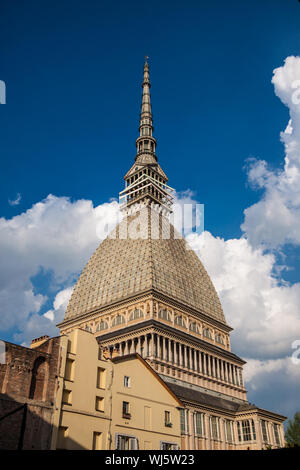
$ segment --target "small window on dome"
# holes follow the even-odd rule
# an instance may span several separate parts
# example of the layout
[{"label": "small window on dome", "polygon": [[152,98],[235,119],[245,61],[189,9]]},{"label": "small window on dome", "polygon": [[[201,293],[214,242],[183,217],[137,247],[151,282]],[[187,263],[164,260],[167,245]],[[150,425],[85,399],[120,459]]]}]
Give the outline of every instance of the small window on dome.
[{"label": "small window on dome", "polygon": [[129,319],[130,321],[133,320],[141,318],[144,316],[142,311],[139,309],[135,309],[130,315]]},{"label": "small window on dome", "polygon": [[199,329],[197,324],[195,323],[197,322],[194,322],[190,323],[190,328],[189,326],[190,331],[192,331],[196,333],[199,333]]},{"label": "small window on dome", "polygon": [[163,320],[171,321],[171,318],[169,312],[165,309],[160,309],[158,313],[158,318],[165,319]]},{"label": "small window on dome", "polygon": [[183,327],[185,327],[185,323],[182,316],[177,316],[175,319],[175,325]]},{"label": "small window on dome", "polygon": [[203,336],[209,339],[212,339],[212,335],[210,329],[208,328],[204,328],[203,332]]},{"label": "small window on dome", "polygon": [[112,323],[112,326],[115,326],[125,323],[125,320],[123,315],[117,315],[114,319]]},{"label": "small window on dome", "polygon": [[97,331],[102,331],[108,329],[108,323],[106,321],[102,320],[97,326],[96,332]]}]

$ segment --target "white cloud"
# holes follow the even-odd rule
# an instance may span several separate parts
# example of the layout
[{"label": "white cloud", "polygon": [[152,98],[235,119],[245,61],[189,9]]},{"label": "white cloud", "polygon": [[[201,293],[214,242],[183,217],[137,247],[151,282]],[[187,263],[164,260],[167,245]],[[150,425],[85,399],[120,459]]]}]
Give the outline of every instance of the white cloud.
[{"label": "white cloud", "polygon": [[269,170],[266,161],[252,159],[249,163],[248,179],[252,185],[264,190],[264,194],[261,200],[244,211],[245,219],[242,228],[251,244],[255,246],[263,245],[268,248],[276,248],[287,243],[300,244],[300,57],[291,56],[286,59],[284,65],[274,70],[272,81],[274,85],[276,94],[289,109],[290,119],[286,128],[280,135],[285,148],[285,155],[284,166],[282,170]]},{"label": "white cloud", "polygon": [[17,195],[15,199],[14,200],[10,200],[10,198],[8,201],[9,205],[14,206],[19,205],[21,200],[21,198],[22,198],[20,193],[17,193]]},{"label": "white cloud", "polygon": [[300,365],[293,364],[290,357],[284,357],[279,359],[273,360],[262,361],[249,358],[244,369],[245,383],[248,393],[249,402],[254,401],[260,408],[264,408],[291,417],[299,408],[300,371]]},{"label": "white cloud", "polygon": [[232,334],[232,344],[234,349],[244,356],[249,356],[253,358],[273,358],[292,353],[291,345],[294,340],[300,337],[300,283],[290,285],[283,283],[274,275],[274,271],[276,259],[274,255],[264,253],[262,248],[253,248],[245,238],[226,240],[212,236],[209,232],[205,232],[199,236],[191,235],[188,240],[203,262],[220,296],[226,319],[235,330]]},{"label": "white cloud", "polygon": [[[19,341],[23,339],[18,332],[32,331],[38,335],[47,333],[47,331],[38,331],[39,328],[50,328],[52,332],[56,331],[51,323],[52,314],[48,311],[44,317],[40,316],[41,309],[47,300],[47,296],[36,291],[31,278],[37,275],[42,268],[44,272],[50,272],[56,291],[72,285],[76,276],[80,271],[100,241],[101,232],[98,227],[102,226],[102,235],[105,236],[105,226],[111,224],[115,219],[119,211],[118,204],[114,201],[94,208],[91,201],[83,200],[72,202],[68,198],[49,195],[46,199],[36,204],[30,209],[23,213],[8,220],[0,218],[0,248],[1,258],[0,281],[0,330],[5,331],[14,327],[16,331],[15,337]],[[62,296],[68,294],[68,290],[57,295],[53,307],[53,321],[60,316],[65,303]]]}]

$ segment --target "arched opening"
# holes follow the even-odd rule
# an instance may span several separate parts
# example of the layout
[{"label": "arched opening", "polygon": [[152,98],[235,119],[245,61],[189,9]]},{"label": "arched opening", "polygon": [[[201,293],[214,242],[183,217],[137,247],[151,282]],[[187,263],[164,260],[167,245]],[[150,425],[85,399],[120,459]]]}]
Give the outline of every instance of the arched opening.
[{"label": "arched opening", "polygon": [[38,401],[44,400],[44,391],[47,380],[47,372],[48,370],[46,360],[45,358],[40,356],[35,360],[32,371],[32,375],[29,393],[29,398],[31,399],[40,400]]}]

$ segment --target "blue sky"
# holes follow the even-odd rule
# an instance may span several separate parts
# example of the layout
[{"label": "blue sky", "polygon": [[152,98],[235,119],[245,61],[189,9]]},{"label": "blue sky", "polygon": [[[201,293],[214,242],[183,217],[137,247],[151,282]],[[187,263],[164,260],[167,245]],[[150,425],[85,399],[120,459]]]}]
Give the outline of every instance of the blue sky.
[{"label": "blue sky", "polygon": [[[274,92],[273,69],[282,67],[286,58],[300,55],[300,4],[296,0],[216,1],[113,2],[109,1],[3,1],[1,5],[0,26],[0,80],[6,81],[7,105],[0,105],[0,213],[3,232],[1,248],[5,260],[0,275],[3,287],[1,338],[18,342],[28,342],[30,335],[46,332],[46,323],[39,323],[36,317],[53,311],[62,312],[66,300],[61,292],[70,287],[96,245],[87,228],[97,206],[104,221],[111,206],[105,206],[123,187],[123,177],[133,162],[140,104],[143,57],[149,55],[155,133],[159,161],[169,178],[170,185],[180,191],[193,190],[193,199],[205,204],[205,228],[213,238],[206,238],[207,247],[222,249],[226,260],[230,253],[234,271],[236,256],[248,263],[251,250],[261,250],[260,257],[271,289],[287,286],[287,299],[295,298],[293,314],[297,319],[298,286],[300,275],[300,245],[296,235],[290,239],[285,235],[278,243],[270,236],[271,252],[261,245],[261,232],[255,232],[256,221],[264,214],[252,211],[246,221],[246,229],[241,230],[245,210],[264,200],[271,183],[258,187],[257,168],[245,170],[247,158],[267,161],[269,171],[275,174],[284,170],[285,147],[279,138],[290,120],[290,108],[283,103],[282,88]],[[223,281],[231,276],[220,268],[206,250],[201,256],[218,289],[226,313],[236,329],[235,352],[258,363],[264,374],[254,376],[255,362],[249,373],[256,387],[249,390],[249,398],[261,405],[291,415],[300,405],[296,400],[300,365],[285,379],[286,363],[277,363],[288,358],[292,337],[286,336],[283,347],[272,329],[268,333],[270,338],[274,334],[274,346],[254,348],[259,336],[253,331],[248,343],[237,317],[229,313],[235,309],[228,287],[222,292]],[[77,225],[83,229],[67,238],[65,232]],[[11,230],[18,230],[15,247],[10,246]],[[54,228],[60,216],[64,233]],[[26,293],[19,299],[10,294],[15,291]],[[249,241],[250,247],[242,245],[242,235]],[[300,330],[295,329],[295,339],[300,339]],[[275,375],[283,380],[274,386]],[[10,275],[9,290],[4,291]],[[67,249],[73,243],[73,251]]]}]

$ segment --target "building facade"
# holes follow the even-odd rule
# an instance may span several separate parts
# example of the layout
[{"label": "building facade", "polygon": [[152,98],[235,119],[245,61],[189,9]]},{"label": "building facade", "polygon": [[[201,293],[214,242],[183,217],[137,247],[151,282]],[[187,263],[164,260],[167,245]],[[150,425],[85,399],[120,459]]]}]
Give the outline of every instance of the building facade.
[{"label": "building facade", "polygon": [[16,378],[17,357],[5,368],[0,365],[0,406],[5,394],[11,395],[15,381],[19,380],[22,401],[38,400],[30,405],[39,405],[48,426],[43,448],[59,449],[130,450],[140,449],[183,450],[225,450],[277,448],[284,446],[283,415],[262,409],[248,402],[243,376],[244,360],[231,351],[230,336],[232,328],[227,324],[219,298],[211,280],[201,261],[172,223],[173,190],[168,184],[168,178],[158,162],[156,151],[150,96],[149,66],[146,59],[144,67],[142,101],[137,149],[134,163],[125,176],[125,188],[120,194],[123,219],[99,246],[84,268],[73,291],[64,319],[59,325],[61,337],[51,339],[43,338],[33,343],[34,349],[19,350],[25,379]]},{"label": "building facade", "polygon": [[7,342],[5,342],[5,360],[0,365],[0,449],[11,450],[23,449],[28,450],[41,450],[50,449],[54,413],[55,411],[54,405],[57,389],[57,380],[61,351],[61,337],[51,338],[45,336],[32,342],[31,349]]},{"label": "building facade", "polygon": [[137,152],[134,163],[125,176],[125,189],[119,194],[124,218],[111,233],[99,246],[83,270],[71,297],[64,320],[59,326],[62,334],[69,334],[76,328],[86,329],[94,335],[103,351],[109,356],[127,357],[132,354],[139,354],[185,405],[181,412],[181,448],[186,449],[259,449],[267,447],[279,447],[284,445],[283,422],[285,418],[278,414],[262,410],[248,403],[243,377],[243,367],[246,362],[231,351],[230,340],[231,327],[227,324],[218,295],[204,267],[198,257],[171,223],[173,190],[168,184],[168,179],[157,160],[150,96],[149,66],[146,59],[144,67],[142,100],[139,130],[139,136],[136,141]]}]

